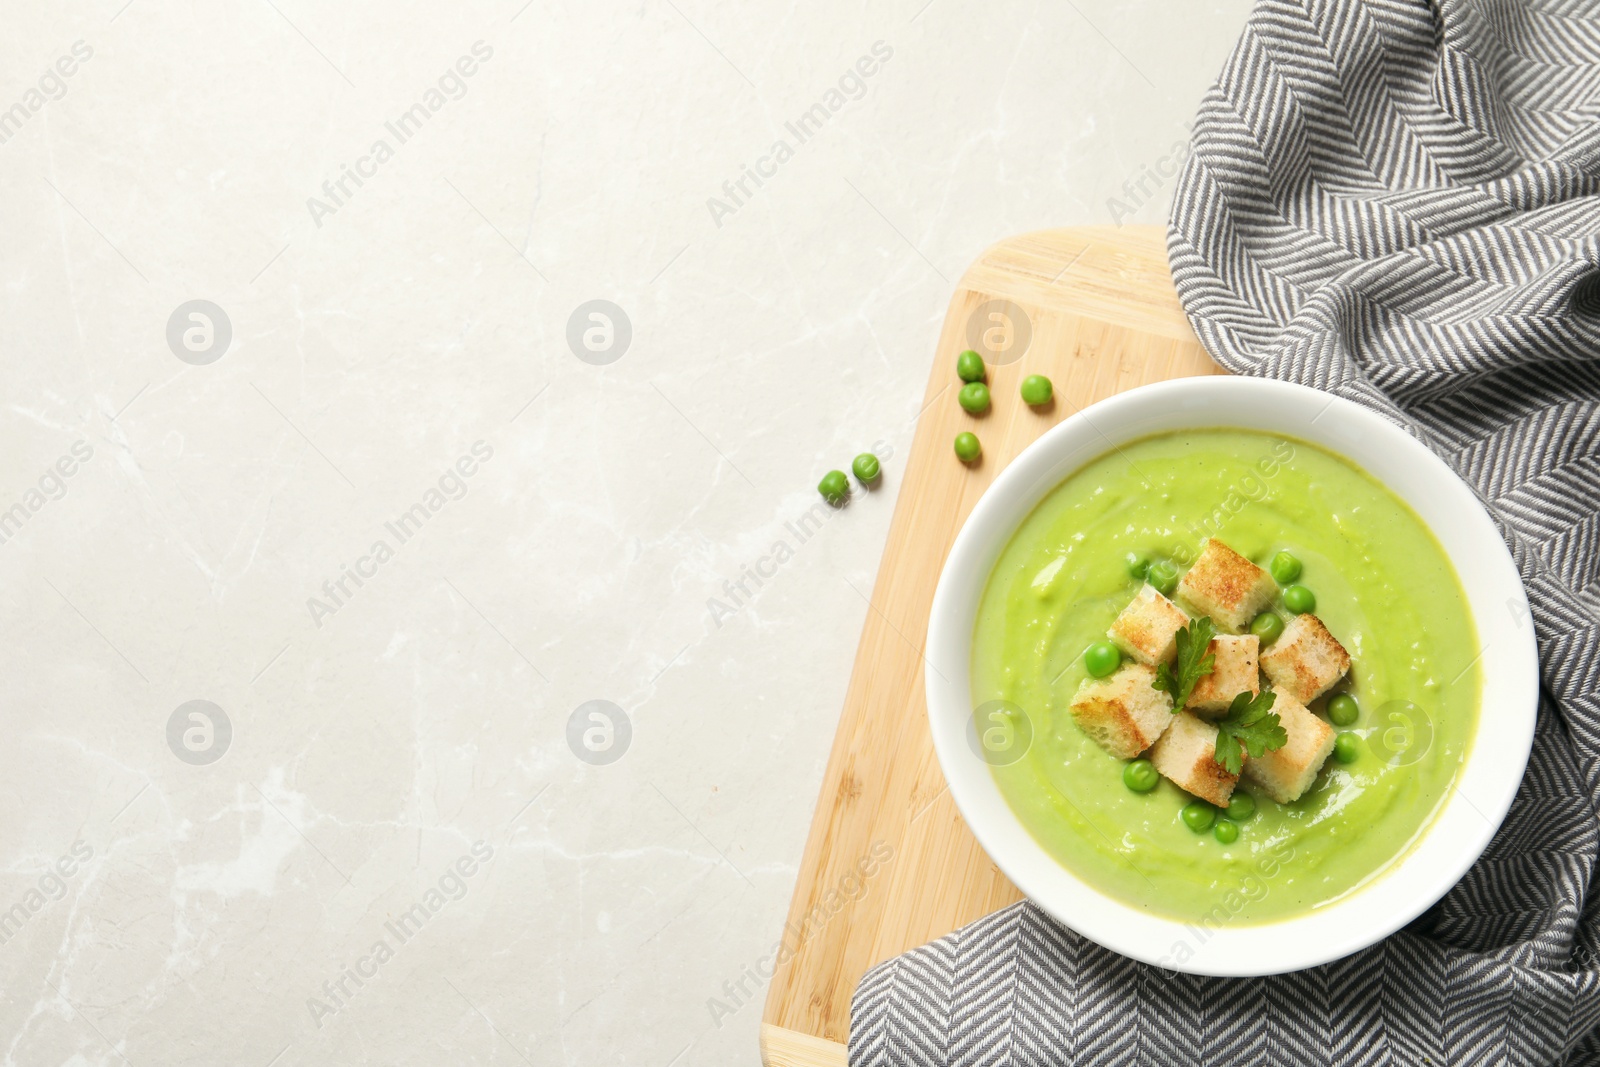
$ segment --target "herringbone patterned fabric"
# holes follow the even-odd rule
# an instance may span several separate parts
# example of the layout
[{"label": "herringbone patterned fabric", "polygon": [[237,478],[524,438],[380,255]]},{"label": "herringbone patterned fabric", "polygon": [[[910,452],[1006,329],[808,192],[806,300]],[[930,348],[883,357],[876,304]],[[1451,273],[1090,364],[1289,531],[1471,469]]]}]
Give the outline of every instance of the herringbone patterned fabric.
[{"label": "herringbone patterned fabric", "polygon": [[1505,824],[1481,862],[1426,916],[1375,948],[1327,966],[1278,978],[1242,981],[1173,977],[1115,956],[1062,928],[1024,903],[872,970],[853,1001],[852,1065],[1207,1064],[1600,1064],[1600,892],[1589,892],[1600,839],[1600,305],[1600,3],[1593,0],[1286,0],[1260,3],[1203,109],[1176,196],[1168,248],[1178,290],[1194,327],[1213,355],[1234,372],[1293,380],[1362,402],[1410,428],[1478,489],[1508,541],[1529,591],[1544,677],[1539,724],[1527,777]]}]

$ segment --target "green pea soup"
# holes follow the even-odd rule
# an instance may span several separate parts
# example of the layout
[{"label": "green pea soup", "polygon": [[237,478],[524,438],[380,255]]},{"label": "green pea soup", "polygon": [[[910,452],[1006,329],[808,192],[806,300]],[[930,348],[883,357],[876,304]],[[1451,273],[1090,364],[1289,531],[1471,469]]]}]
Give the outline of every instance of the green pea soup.
[{"label": "green pea soup", "polygon": [[[1462,585],[1437,540],[1412,510],[1352,462],[1307,442],[1253,431],[1214,429],[1162,434],[1123,445],[1089,463],[1050,492],[1015,531],[990,575],[978,612],[972,656],[973,707],[1004,700],[1026,719],[1019,732],[1032,738],[1020,758],[990,768],[1009,805],[1039,844],[1079,878],[1126,905],[1184,921],[1266,923],[1328,905],[1382,876],[1418,839],[1445,802],[1474,738],[1481,691],[1476,633]],[[1315,593],[1317,614],[1351,654],[1348,678],[1309,706],[1325,718],[1331,697],[1346,692],[1360,704],[1356,722],[1338,728],[1359,738],[1352,763],[1329,758],[1311,788],[1294,804],[1279,805],[1241,780],[1256,806],[1229,844],[1188,828],[1179,813],[1193,798],[1165,779],[1145,794],[1124,785],[1124,765],[1076,728],[1068,704],[1088,674],[1083,657],[1139,589],[1126,563],[1130,554],[1187,568],[1205,537],[1216,537],[1262,567],[1285,549],[1304,564],[1296,582]]]}]

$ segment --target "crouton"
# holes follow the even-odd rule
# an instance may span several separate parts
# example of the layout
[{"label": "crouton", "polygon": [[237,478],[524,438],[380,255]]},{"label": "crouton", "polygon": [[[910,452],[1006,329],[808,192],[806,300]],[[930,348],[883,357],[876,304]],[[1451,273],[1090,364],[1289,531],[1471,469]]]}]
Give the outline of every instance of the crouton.
[{"label": "crouton", "polygon": [[1239,777],[1229,773],[1215,758],[1215,746],[1218,735],[1217,727],[1186,712],[1179,712],[1151,750],[1149,756],[1156,769],[1182,789],[1219,807],[1226,807]]},{"label": "crouton", "polygon": [[1171,723],[1173,706],[1170,694],[1153,688],[1155,669],[1142,664],[1127,663],[1104,680],[1087,679],[1079,688],[1070,706],[1074,720],[1083,731],[1115,757],[1123,759],[1131,759],[1150,747]]},{"label": "crouton", "polygon": [[1272,708],[1289,739],[1283,747],[1246,760],[1242,775],[1279,803],[1293,803],[1309,788],[1334,746],[1336,731],[1292,696],[1278,689]]},{"label": "crouton", "polygon": [[1145,584],[1132,602],[1117,616],[1107,634],[1111,641],[1126,654],[1141,663],[1153,666],[1170,660],[1175,652],[1175,634],[1190,621],[1183,611],[1150,585]]},{"label": "crouton", "polygon": [[1194,687],[1185,707],[1204,718],[1213,718],[1226,712],[1237,693],[1248,692],[1253,696],[1259,692],[1259,672],[1258,668],[1259,638],[1251,633],[1243,636],[1222,635],[1213,639],[1208,646],[1207,652],[1214,656],[1214,668],[1211,674],[1202,676]]},{"label": "crouton", "polygon": [[1199,556],[1178,585],[1177,593],[1181,601],[1198,613],[1211,616],[1221,630],[1237,633],[1246,629],[1256,616],[1272,602],[1277,594],[1277,585],[1269,574],[1213,537],[1205,541]]},{"label": "crouton", "polygon": [[1260,664],[1277,691],[1287,693],[1303,704],[1308,704],[1335,684],[1350,668],[1350,656],[1316,616],[1302,613],[1289,622],[1281,635],[1260,658]]}]

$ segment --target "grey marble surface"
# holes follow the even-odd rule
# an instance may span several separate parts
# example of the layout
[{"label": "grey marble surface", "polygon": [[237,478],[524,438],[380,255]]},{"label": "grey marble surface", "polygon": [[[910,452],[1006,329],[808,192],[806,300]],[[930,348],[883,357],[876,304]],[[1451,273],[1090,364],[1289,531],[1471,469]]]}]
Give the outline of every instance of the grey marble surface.
[{"label": "grey marble surface", "polygon": [[[946,0],[874,4],[307,3],[303,0],[6,5],[0,69],[4,410],[0,417],[0,640],[6,737],[0,819],[0,1045],[5,1064],[754,1064],[761,993],[739,1004],[727,986],[770,950],[786,909],[944,306],[964,265],[1000,236],[1058,224],[1162,221],[1170,184],[1155,179],[1244,22],[1244,1],[983,5]],[[877,444],[885,481],[741,593],[736,585],[812,501],[820,473]]]}]

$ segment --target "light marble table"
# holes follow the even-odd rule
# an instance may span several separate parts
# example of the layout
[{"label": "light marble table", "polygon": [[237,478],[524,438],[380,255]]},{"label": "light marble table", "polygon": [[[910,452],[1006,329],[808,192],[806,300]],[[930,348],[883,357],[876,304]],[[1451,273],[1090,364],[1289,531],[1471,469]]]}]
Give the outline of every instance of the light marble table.
[{"label": "light marble table", "polygon": [[[0,1047],[8,1065],[753,1064],[761,991],[732,992],[781,926],[938,328],[954,278],[999,236],[1052,225],[1163,219],[1174,149],[1245,19],[1244,0],[996,5],[944,0],[865,4],[312,3],[290,0],[216,4],[99,0],[86,5],[7,4],[0,70],[4,373],[0,497],[5,749],[0,811]],[[787,531],[824,471],[873,446],[884,455],[885,482],[800,545]]]}]

